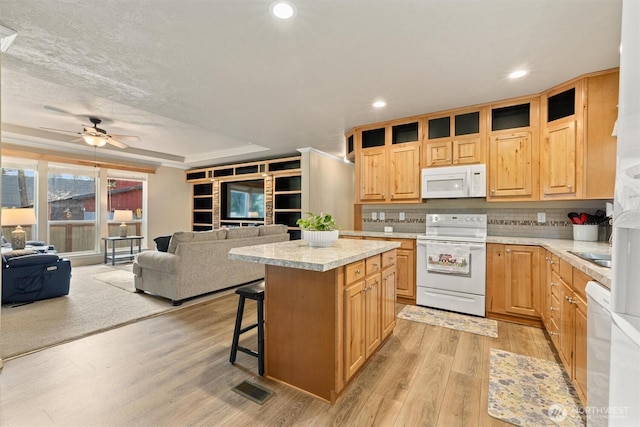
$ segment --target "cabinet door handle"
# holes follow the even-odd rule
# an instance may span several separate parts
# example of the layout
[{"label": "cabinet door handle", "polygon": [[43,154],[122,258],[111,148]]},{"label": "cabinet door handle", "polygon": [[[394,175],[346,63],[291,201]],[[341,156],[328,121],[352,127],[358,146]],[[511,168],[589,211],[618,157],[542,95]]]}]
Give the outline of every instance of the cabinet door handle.
[{"label": "cabinet door handle", "polygon": [[556,332],[549,332],[549,335],[552,336],[556,336],[559,334]]},{"label": "cabinet door handle", "polygon": [[560,310],[558,308],[550,307],[549,310],[552,311],[556,311]]},{"label": "cabinet door handle", "polygon": [[558,286],[559,285],[553,282],[550,282],[550,287]]},{"label": "cabinet door handle", "polygon": [[570,297],[569,296],[565,296],[566,301],[570,304],[573,304],[574,302],[574,300]]}]

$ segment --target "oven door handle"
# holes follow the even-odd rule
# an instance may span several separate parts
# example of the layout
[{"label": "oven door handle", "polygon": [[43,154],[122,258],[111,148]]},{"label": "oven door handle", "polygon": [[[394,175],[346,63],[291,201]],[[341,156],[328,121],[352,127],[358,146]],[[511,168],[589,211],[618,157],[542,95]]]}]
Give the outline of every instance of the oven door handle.
[{"label": "oven door handle", "polygon": [[[444,243],[469,246],[471,250],[484,249],[486,248],[486,243],[475,243],[463,242],[447,241],[441,240],[443,241],[430,241],[433,242]],[[425,240],[417,240],[417,244],[422,246],[426,246],[429,241]]]}]

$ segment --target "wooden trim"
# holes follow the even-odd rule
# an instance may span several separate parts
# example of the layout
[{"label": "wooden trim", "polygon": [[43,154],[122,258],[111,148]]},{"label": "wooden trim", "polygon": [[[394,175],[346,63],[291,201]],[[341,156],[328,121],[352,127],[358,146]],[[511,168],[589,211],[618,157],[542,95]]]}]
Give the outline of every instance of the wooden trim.
[{"label": "wooden trim", "polygon": [[43,160],[51,162],[55,162],[79,165],[84,166],[92,166],[96,167],[130,171],[152,174],[155,174],[156,169],[148,167],[137,166],[115,163],[93,160],[88,160],[51,154],[45,154],[9,148],[1,148],[2,156],[26,158],[36,160]]}]

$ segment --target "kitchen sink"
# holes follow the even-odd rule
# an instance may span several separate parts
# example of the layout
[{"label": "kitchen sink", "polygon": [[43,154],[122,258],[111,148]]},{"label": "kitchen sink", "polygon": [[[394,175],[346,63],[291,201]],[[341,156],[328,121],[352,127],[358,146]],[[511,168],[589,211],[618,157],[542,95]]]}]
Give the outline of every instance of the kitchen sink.
[{"label": "kitchen sink", "polygon": [[599,259],[595,259],[590,261],[594,263],[600,265],[604,267],[611,268],[611,260]]},{"label": "kitchen sink", "polygon": [[587,252],[579,252],[569,251],[569,253],[573,254],[583,259],[604,267],[611,268],[611,254],[603,254]]}]

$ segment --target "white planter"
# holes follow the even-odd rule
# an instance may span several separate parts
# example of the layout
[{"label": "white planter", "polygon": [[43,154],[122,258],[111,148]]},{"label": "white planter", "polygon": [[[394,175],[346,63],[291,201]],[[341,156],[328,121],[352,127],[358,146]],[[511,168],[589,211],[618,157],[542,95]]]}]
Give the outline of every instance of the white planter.
[{"label": "white planter", "polygon": [[308,242],[310,247],[329,247],[337,240],[339,236],[339,230],[325,231],[314,231],[302,230],[302,239]]}]

